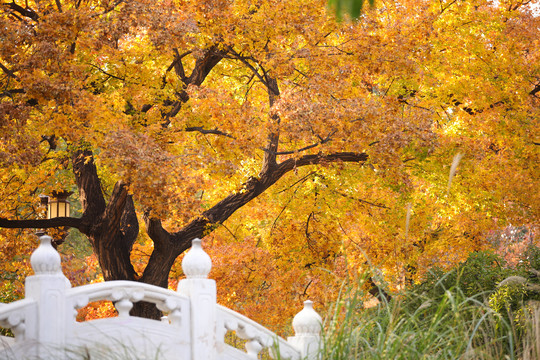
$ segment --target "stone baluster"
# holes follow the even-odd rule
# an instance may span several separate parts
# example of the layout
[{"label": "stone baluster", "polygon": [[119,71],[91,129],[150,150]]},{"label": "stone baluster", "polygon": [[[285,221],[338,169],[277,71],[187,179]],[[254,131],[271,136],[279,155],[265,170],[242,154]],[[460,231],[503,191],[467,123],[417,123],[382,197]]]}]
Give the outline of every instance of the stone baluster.
[{"label": "stone baluster", "polygon": [[322,326],[322,319],[318,313],[313,308],[313,302],[309,300],[304,302],[304,308],[293,318],[293,328],[295,332],[295,336],[288,338],[288,342],[300,350],[302,359],[314,360],[318,358],[320,343],[320,334]]},{"label": "stone baluster", "polygon": [[169,297],[161,303],[157,304],[158,309],[162,311],[168,312],[168,316],[162,316],[160,320],[164,323],[170,324],[175,327],[180,328],[182,327],[183,316],[182,313],[182,309],[179,302]]},{"label": "stone baluster", "polygon": [[26,317],[25,326],[25,340],[34,340],[37,345],[35,358],[39,359],[54,358],[56,353],[65,350],[66,326],[69,320],[67,316],[73,316],[72,310],[68,312],[65,297],[66,290],[71,287],[69,281],[61,271],[61,257],[51,244],[52,238],[44,234],[40,239],[40,244],[31,256],[30,261],[35,274],[26,278],[25,286],[25,297],[34,299],[37,303],[36,313]]},{"label": "stone baluster", "polygon": [[[259,334],[252,326],[246,325],[238,324],[236,331],[237,336],[242,339],[247,340],[245,346],[246,351],[249,357],[253,359],[258,359],[258,355],[264,347],[263,344],[263,334]],[[266,346],[271,346],[272,342],[272,339],[268,339]]]},{"label": "stone baluster", "polygon": [[113,301],[115,307],[118,312],[118,317],[129,317],[130,315],[129,313],[133,306],[133,303],[138,302],[142,300],[144,296],[144,291],[131,291],[124,289],[120,290],[114,290],[111,295],[111,301]]},{"label": "stone baluster", "polygon": [[180,280],[177,292],[190,298],[190,306],[192,359],[201,360],[209,360],[215,358],[215,342],[216,314],[216,286],[215,281],[207,278],[211,268],[211,259],[202,248],[200,239],[194,239],[192,242],[192,247],[184,257],[182,262],[182,266],[186,279]]}]

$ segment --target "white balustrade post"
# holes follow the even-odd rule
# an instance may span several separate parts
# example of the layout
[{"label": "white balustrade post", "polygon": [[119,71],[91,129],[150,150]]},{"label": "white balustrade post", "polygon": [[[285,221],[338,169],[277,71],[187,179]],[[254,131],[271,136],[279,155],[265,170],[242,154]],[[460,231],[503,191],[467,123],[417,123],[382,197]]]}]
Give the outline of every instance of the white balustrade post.
[{"label": "white balustrade post", "polygon": [[194,239],[192,242],[192,247],[184,257],[182,263],[182,268],[187,278],[179,281],[177,292],[190,297],[190,305],[192,357],[193,360],[212,360],[216,358],[216,342],[215,338],[216,326],[216,285],[215,281],[207,278],[211,268],[211,260],[208,254],[206,254],[202,248],[200,239]]},{"label": "white balustrade post", "polygon": [[302,359],[306,359],[313,360],[318,358],[320,347],[320,334],[322,326],[322,318],[313,308],[313,302],[309,300],[304,302],[304,308],[293,318],[293,328],[295,332],[295,336],[288,338],[288,342],[300,351]]},{"label": "white balustrade post", "polygon": [[[32,340],[36,342],[35,351],[35,359],[55,359],[65,348],[65,342],[67,318],[68,314],[65,297],[66,289],[71,287],[69,281],[62,272],[60,256],[51,244],[52,237],[43,234],[40,238],[40,244],[31,256],[30,261],[35,274],[28,277],[25,282],[25,297],[34,299],[37,303],[36,313],[25,318],[26,340]],[[69,314],[73,313],[72,309]]]}]

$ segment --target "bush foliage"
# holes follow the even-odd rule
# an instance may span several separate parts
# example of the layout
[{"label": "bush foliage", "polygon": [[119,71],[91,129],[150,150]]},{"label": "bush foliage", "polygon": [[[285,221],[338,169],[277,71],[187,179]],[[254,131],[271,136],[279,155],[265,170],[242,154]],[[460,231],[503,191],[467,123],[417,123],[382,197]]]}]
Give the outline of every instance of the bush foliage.
[{"label": "bush foliage", "polygon": [[531,245],[523,254],[517,266],[511,267],[498,255],[490,251],[472,253],[467,260],[449,272],[434,268],[422,281],[400,294],[395,294],[392,300],[367,309],[363,305],[364,293],[353,291],[343,295],[336,304],[331,319],[326,323],[327,329],[322,359],[536,359],[540,358],[540,334],[538,328],[540,309],[539,303],[540,283],[537,270],[540,264],[540,248]]}]

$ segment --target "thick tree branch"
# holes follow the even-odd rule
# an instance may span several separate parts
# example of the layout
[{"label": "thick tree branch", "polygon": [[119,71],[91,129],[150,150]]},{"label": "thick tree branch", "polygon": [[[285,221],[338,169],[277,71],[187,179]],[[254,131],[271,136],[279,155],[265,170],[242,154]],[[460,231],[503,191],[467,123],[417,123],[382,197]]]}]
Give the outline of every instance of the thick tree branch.
[{"label": "thick tree branch", "polygon": [[182,81],[182,82],[186,83],[187,79],[182,62],[181,60],[186,56],[192,53],[192,51],[188,51],[182,54],[179,54],[178,50],[179,49],[175,48],[173,50],[175,54],[174,60],[173,61],[169,67],[167,68],[165,73],[162,78],[163,87],[165,87],[166,83],[166,74],[174,68],[176,74]]},{"label": "thick tree branch", "polygon": [[211,71],[223,58],[226,54],[226,51],[219,50],[217,46],[212,46],[214,47],[209,48],[202,57],[196,60],[195,66],[188,80],[188,84],[199,86],[203,83],[206,78]]},{"label": "thick tree branch", "polygon": [[[219,50],[217,46],[213,46],[207,50],[201,58],[197,59],[191,74],[188,78],[183,79],[185,86],[192,85],[200,86],[214,67],[222,60],[226,53],[225,51]],[[183,103],[185,103],[189,100],[189,96],[185,89],[177,93],[178,100],[165,105],[171,105],[172,109],[166,113],[163,114],[164,120],[162,124],[163,127],[168,127],[171,121],[170,119],[178,114]],[[186,55],[175,55],[175,59],[181,58]],[[181,75],[183,71],[183,66],[180,73]],[[180,66],[177,63],[176,66]]]},{"label": "thick tree branch", "polygon": [[117,182],[107,206],[103,196],[92,154],[89,150],[76,151],[73,162],[74,173],[79,190],[79,197],[83,206],[83,224],[78,228],[89,237],[103,272],[104,280],[133,280],[137,277],[130,259],[131,250],[138,233],[138,224],[132,200],[128,193],[126,184]]},{"label": "thick tree branch", "polygon": [[147,265],[141,278],[141,281],[163,287],[167,287],[168,279],[168,274],[177,256],[186,250],[191,246],[190,241],[186,241],[183,246],[179,247],[173,243],[173,236],[163,228],[161,220],[155,218],[151,218],[148,211],[143,216],[146,226],[147,233],[154,243],[154,249],[148,261]]},{"label": "thick tree branch", "polygon": [[[279,127],[281,120],[279,116],[275,113],[270,116],[271,121],[273,122],[272,127],[275,127],[275,130],[270,132],[268,136],[268,143],[265,150],[262,167],[260,175],[270,172],[277,166],[277,156],[280,136]],[[265,76],[267,85],[267,90],[269,98],[269,105],[272,107],[280,94],[277,82],[274,78],[270,78],[265,72]]]},{"label": "thick tree branch", "polygon": [[175,244],[174,252],[177,256],[191,246],[191,239],[198,238],[202,238],[210,232],[219,224],[228,219],[232,214],[250,201],[258,196],[279,180],[287,173],[299,167],[304,166],[337,162],[363,163],[368,159],[368,155],[364,153],[343,152],[325,155],[321,154],[305,155],[296,159],[289,159],[277,164],[273,170],[262,174],[259,178],[250,178],[242,187],[239,191],[229,195],[211,208],[204,212],[201,217],[194,220],[178,232],[172,234]]},{"label": "thick tree branch", "polygon": [[180,79],[185,83],[187,80],[182,62],[182,59],[186,56],[192,53],[192,51],[187,51],[182,54],[179,54],[178,49],[174,48],[175,55],[175,59],[172,64],[171,64],[175,71],[175,72]]},{"label": "thick tree branch", "polygon": [[101,222],[103,227],[110,228],[119,228],[119,227],[125,207],[128,195],[127,187],[126,184],[119,180],[115,185],[113,192],[109,201],[103,213]]},{"label": "thick tree branch", "polygon": [[145,223],[147,233],[151,239],[154,243],[154,247],[156,248],[169,246],[171,242],[171,237],[170,233],[163,228],[161,220],[156,218],[151,217],[150,211],[146,211],[143,215],[143,219]]},{"label": "thick tree branch", "polygon": [[92,152],[89,150],[79,150],[74,153],[73,160],[73,171],[79,191],[79,198],[81,202],[83,211],[84,212],[83,217],[88,217],[92,219],[100,218],[106,209],[106,205],[96,167],[94,161]]},{"label": "thick tree branch", "polygon": [[25,93],[25,90],[23,89],[10,89],[12,90],[7,90],[1,93],[0,94],[1,97],[7,96],[11,97],[14,94],[21,94]]},{"label": "thick tree branch", "polygon": [[368,286],[370,287],[368,291],[371,295],[375,297],[380,301],[384,303],[388,303],[392,298],[392,296],[386,292],[383,288],[377,285],[374,281],[372,277],[369,277],[367,281]]},{"label": "thick tree branch", "polygon": [[325,155],[321,154],[305,155],[296,159],[294,158],[288,159],[280,163],[275,173],[281,174],[280,177],[284,174],[298,167],[304,166],[337,162],[344,162],[363,163],[368,159],[368,155],[365,153],[342,152],[338,153],[334,153]]},{"label": "thick tree branch", "polygon": [[18,220],[9,220],[4,218],[0,218],[0,228],[31,228],[40,229],[61,227],[65,227],[65,226],[79,229],[82,224],[82,218],[64,217],[59,217],[51,219],[40,219]]},{"label": "thick tree branch", "polygon": [[[134,204],[132,195],[128,195],[125,204],[124,210],[121,217],[120,224],[120,231],[123,235],[127,243],[133,245],[137,238],[139,233],[139,225]],[[131,246],[130,249],[131,252]]]}]

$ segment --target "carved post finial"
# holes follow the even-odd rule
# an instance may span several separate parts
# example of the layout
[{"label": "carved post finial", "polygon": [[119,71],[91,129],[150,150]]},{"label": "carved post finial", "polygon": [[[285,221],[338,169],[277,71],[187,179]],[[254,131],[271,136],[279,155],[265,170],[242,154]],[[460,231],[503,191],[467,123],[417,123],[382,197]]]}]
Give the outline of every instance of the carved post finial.
[{"label": "carved post finial", "polygon": [[322,323],[322,319],[320,315],[313,309],[313,301],[307,300],[304,303],[304,308],[294,317],[293,322],[293,328],[296,335],[314,335],[319,336],[321,329]]},{"label": "carved post finial", "polygon": [[304,302],[304,308],[293,318],[293,327],[296,335],[288,338],[288,342],[297,348],[301,352],[301,357],[311,360],[318,359],[319,355],[318,356],[320,345],[320,334],[322,326],[322,318],[313,308],[313,302],[309,300]]},{"label": "carved post finial", "polygon": [[197,238],[192,240],[192,247],[184,257],[182,263],[182,268],[185,274],[188,279],[206,279],[211,269],[212,264],[210,257],[203,249],[201,245],[201,240]]},{"label": "carved post finial", "polygon": [[40,244],[36,250],[32,254],[30,260],[32,268],[36,275],[43,274],[57,274],[62,273],[61,268],[61,260],[60,256],[51,244],[52,240],[51,236],[45,235],[39,236]]}]

